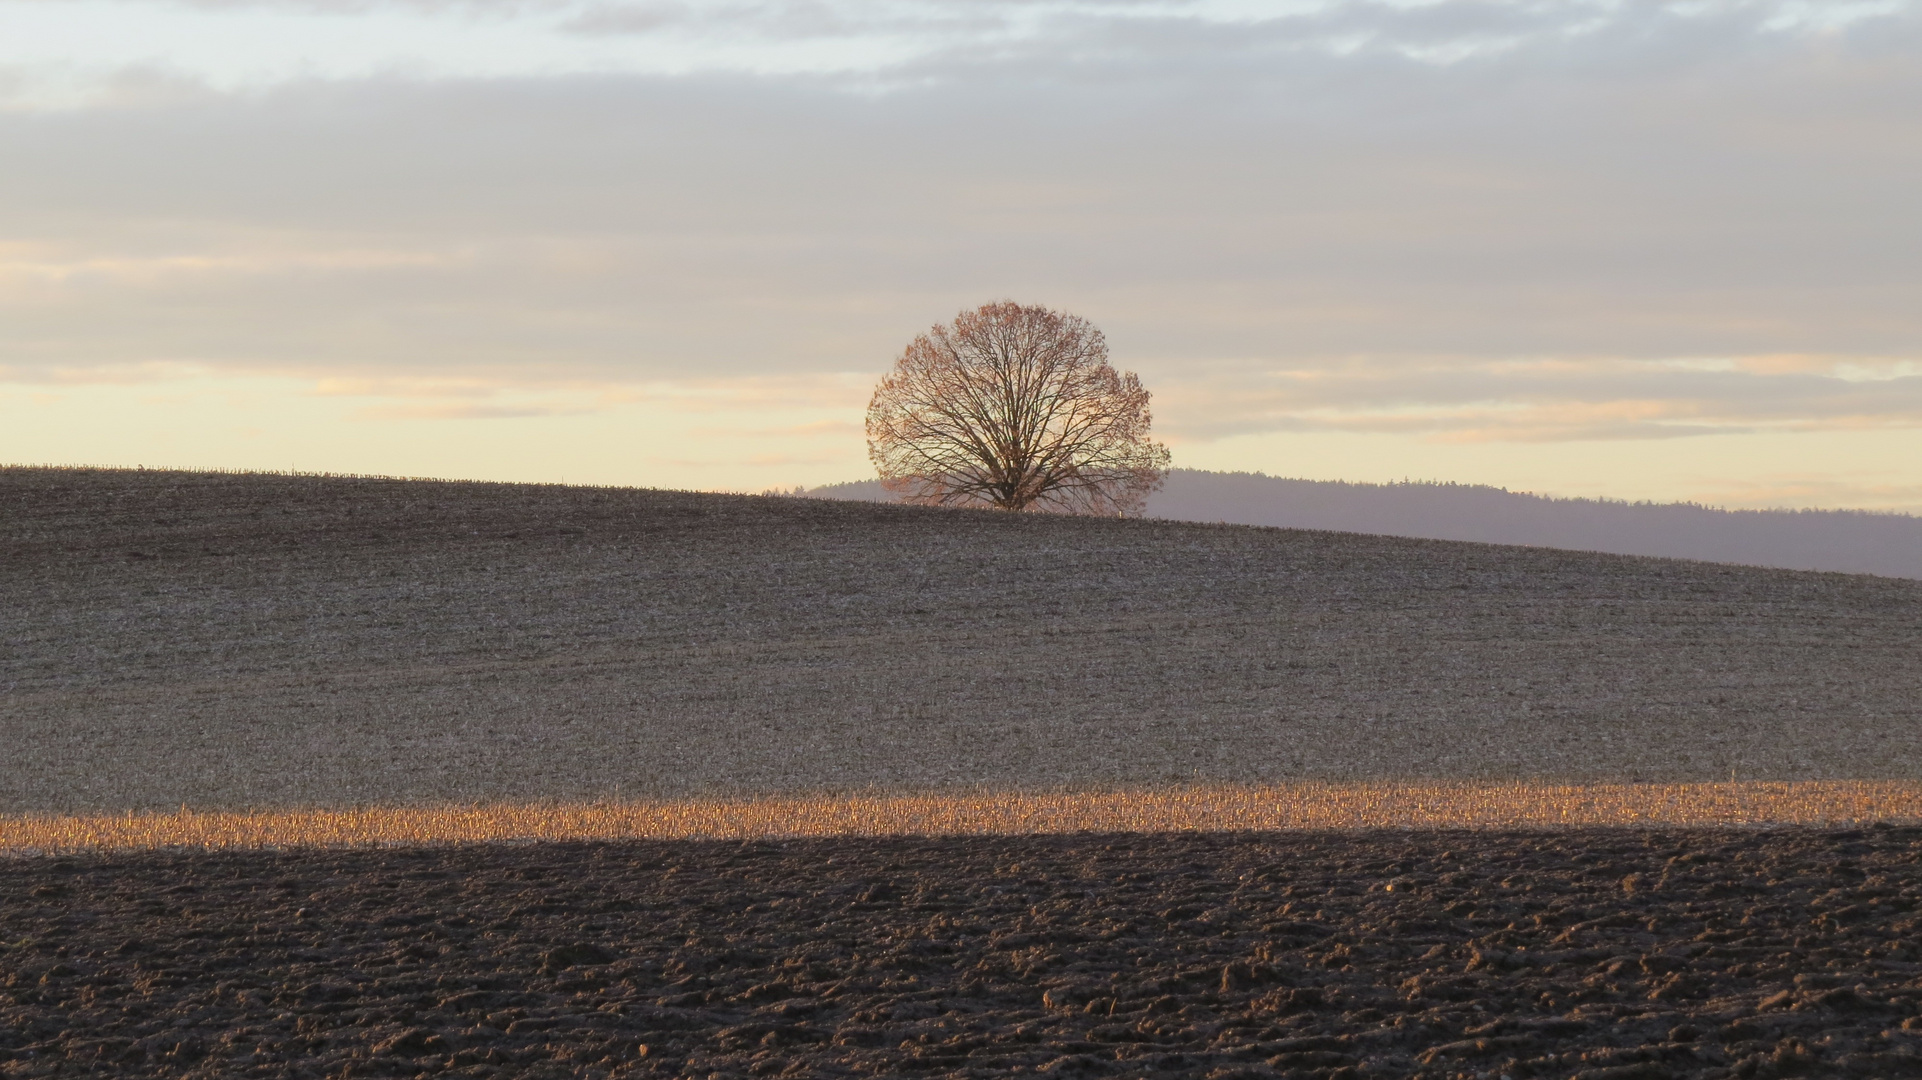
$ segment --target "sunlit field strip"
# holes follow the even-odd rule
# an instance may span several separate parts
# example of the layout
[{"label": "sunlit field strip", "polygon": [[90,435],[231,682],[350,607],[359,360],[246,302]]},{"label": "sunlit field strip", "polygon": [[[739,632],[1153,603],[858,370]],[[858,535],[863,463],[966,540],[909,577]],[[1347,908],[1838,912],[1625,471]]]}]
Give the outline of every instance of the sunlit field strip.
[{"label": "sunlit field strip", "polygon": [[1213,787],[1101,793],[1008,793],[782,796],[729,800],[206,812],[194,811],[87,816],[0,816],[0,851],[27,852],[168,848],[274,848],[438,845],[479,842],[638,839],[728,839],[898,835],[931,836],[1390,828],[1519,828],[1573,826],[1696,826],[1839,825],[1922,822],[1922,783],[1845,781],[1578,785],[1307,784],[1276,787]]}]

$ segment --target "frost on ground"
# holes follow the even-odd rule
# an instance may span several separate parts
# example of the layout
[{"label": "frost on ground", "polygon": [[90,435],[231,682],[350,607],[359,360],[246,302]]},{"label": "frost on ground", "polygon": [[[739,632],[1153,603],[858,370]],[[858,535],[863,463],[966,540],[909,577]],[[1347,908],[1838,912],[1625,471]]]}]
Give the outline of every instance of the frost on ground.
[{"label": "frost on ground", "polygon": [[813,791],[1103,788],[1151,785],[1390,779],[1670,781],[1922,778],[1922,582],[1517,548],[1246,527],[1005,515],[807,500],[546,486],[148,472],[0,469],[0,602],[8,638],[0,674],[1,812],[658,798]]}]

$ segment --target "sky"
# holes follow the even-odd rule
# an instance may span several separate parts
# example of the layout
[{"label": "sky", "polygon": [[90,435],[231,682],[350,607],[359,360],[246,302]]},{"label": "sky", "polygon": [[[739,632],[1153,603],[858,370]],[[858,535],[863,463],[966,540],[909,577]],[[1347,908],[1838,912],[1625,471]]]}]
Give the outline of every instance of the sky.
[{"label": "sky", "polygon": [[1556,495],[1922,511],[1922,2],[1162,0],[0,0],[0,462],[283,469],[758,491],[871,477],[860,423],[872,387],[913,335],[980,303],[1007,298],[1074,311],[1105,330],[1116,366],[1140,373],[1177,466],[1319,479],[1459,481]]}]

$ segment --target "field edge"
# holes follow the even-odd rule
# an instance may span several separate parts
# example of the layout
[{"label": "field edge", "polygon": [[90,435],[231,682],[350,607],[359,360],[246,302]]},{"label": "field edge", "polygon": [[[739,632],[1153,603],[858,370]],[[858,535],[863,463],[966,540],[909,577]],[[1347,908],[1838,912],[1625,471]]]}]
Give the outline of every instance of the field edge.
[{"label": "field edge", "polygon": [[1572,827],[1849,827],[1873,824],[1922,824],[1922,783],[1899,781],[1568,784],[1528,783],[1334,783],[1069,792],[994,791],[795,795],[631,802],[551,803],[143,812],[75,815],[0,815],[0,852],[19,855],[170,848],[209,850],[413,846],[508,842],[627,840],[725,840],[897,836],[988,836],[1090,833],[1271,832],[1403,828],[1436,829],[1530,829]]}]

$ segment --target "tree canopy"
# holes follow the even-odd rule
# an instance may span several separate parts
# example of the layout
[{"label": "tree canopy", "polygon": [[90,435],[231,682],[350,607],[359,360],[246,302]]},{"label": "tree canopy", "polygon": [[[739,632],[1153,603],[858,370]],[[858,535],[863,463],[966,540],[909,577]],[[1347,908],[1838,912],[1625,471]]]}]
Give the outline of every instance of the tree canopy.
[{"label": "tree canopy", "polygon": [[1094,514],[1140,513],[1147,495],[1158,487],[1171,459],[1167,447],[1150,439],[1149,393],[1133,372],[1117,372],[1109,363],[1105,337],[1093,324],[1077,316],[1004,300],[967,311],[911,341],[871,398],[866,424],[870,455],[885,486],[909,503]]}]

